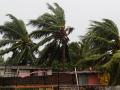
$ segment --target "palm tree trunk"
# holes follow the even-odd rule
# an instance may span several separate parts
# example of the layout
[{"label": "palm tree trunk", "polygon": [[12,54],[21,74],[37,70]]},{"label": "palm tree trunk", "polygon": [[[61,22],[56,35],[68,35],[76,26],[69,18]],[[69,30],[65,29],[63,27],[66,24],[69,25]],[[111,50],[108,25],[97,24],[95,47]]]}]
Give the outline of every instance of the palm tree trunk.
[{"label": "palm tree trunk", "polygon": [[62,70],[64,70],[65,66],[64,68],[65,60],[65,44],[63,44],[62,49],[62,56],[61,60]]}]

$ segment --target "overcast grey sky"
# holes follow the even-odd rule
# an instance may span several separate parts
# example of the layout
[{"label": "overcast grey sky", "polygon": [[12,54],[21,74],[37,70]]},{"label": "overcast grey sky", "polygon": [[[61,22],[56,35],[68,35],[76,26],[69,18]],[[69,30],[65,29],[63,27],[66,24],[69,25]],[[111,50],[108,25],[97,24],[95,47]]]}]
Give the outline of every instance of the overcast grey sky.
[{"label": "overcast grey sky", "polygon": [[[89,19],[90,20],[102,20],[100,19],[105,18],[112,19],[118,26],[120,29],[120,10],[119,12],[120,6],[120,0],[0,0],[0,24],[2,24],[6,21],[9,20],[7,16],[4,15],[9,14],[7,13],[12,14],[19,18],[24,20],[27,23],[31,19],[36,18],[43,13],[48,11],[46,3],[50,3],[51,4],[55,2],[56,2],[65,10],[66,20],[67,26],[72,26],[76,29],[74,31],[70,36],[70,38],[72,41],[77,40],[79,35],[83,35],[85,34],[90,23]],[[32,28],[27,28],[30,29],[31,29]],[[28,30],[30,31],[32,30]]]}]

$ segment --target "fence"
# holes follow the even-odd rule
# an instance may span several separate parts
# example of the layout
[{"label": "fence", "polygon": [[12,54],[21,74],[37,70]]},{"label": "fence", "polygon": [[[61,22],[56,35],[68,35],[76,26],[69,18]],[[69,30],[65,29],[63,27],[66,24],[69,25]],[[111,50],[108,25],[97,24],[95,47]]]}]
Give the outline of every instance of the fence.
[{"label": "fence", "polygon": [[104,87],[100,86],[92,87],[92,88],[87,86],[86,88],[86,86],[82,87],[74,86],[70,85],[72,86],[69,86],[65,85],[67,86],[64,85],[62,86],[57,87],[53,88],[55,87],[50,88],[52,87],[44,88],[14,88],[10,87],[12,88],[5,87],[7,88],[3,87],[1,88],[0,86],[0,90],[120,90],[120,86],[108,86]]}]

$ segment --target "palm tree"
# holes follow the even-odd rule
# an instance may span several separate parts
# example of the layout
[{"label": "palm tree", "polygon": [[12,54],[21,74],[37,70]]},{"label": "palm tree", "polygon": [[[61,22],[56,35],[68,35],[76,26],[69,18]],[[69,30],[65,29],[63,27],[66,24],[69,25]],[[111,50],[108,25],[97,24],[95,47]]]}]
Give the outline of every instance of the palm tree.
[{"label": "palm tree", "polygon": [[118,29],[116,25],[113,21],[107,19],[103,19],[103,22],[101,22],[93,21],[94,25],[93,23],[90,28],[89,27],[90,31],[87,35],[89,37],[86,37],[90,40],[88,40],[90,44],[93,44],[89,46],[92,48],[99,48],[100,52],[101,53],[105,53],[107,51],[113,50],[111,51],[113,52],[120,48],[119,43],[119,33]]},{"label": "palm tree", "polygon": [[31,20],[30,23],[31,24],[39,29],[35,31],[34,30],[31,34],[31,38],[32,37],[36,39],[40,39],[40,41],[36,46],[37,49],[40,46],[44,45],[44,49],[41,51],[40,55],[40,59],[38,63],[38,64],[42,64],[43,66],[43,63],[52,64],[53,61],[57,60],[62,64],[69,60],[70,58],[69,59],[68,43],[69,40],[68,35],[72,32],[73,28],[71,27],[65,27],[65,19],[64,10],[56,3],[54,3],[54,4],[56,8],[55,8],[49,4],[47,4],[49,9],[52,12],[50,13],[46,13],[34,20]]},{"label": "palm tree", "polygon": [[7,64],[14,65],[24,65],[28,64],[28,63],[32,65],[35,64],[35,60],[34,60],[35,58],[33,53],[32,48],[34,45],[34,44],[29,37],[29,35],[26,29],[24,22],[22,20],[18,20],[17,18],[10,14],[6,15],[8,16],[13,20],[11,21],[7,21],[4,25],[0,25],[0,32],[2,35],[2,40],[0,42],[0,47],[2,47],[8,45],[6,49],[1,49],[0,51],[0,55],[3,55],[7,53],[12,52],[12,56],[8,59]]},{"label": "palm tree", "polygon": [[80,50],[79,48],[80,52],[80,57],[76,64],[77,66],[84,69],[84,68],[88,68],[92,66],[94,66],[94,68],[98,68],[99,64],[104,63],[104,59],[107,60],[111,57],[110,56],[108,52],[104,53],[100,53],[101,49],[99,49],[99,45],[97,48],[91,48],[90,45],[92,45],[92,43],[90,44],[89,40],[87,39],[91,39],[86,35],[84,37],[83,35],[81,39],[80,37],[79,46],[80,44]]},{"label": "palm tree", "polygon": [[71,60],[73,64],[77,64],[76,63],[81,57],[81,47],[79,43],[77,42],[73,42],[69,43],[69,47],[68,45],[69,49],[69,52]]},{"label": "palm tree", "polygon": [[[120,59],[118,59],[118,50],[120,49],[120,45],[119,34],[118,29],[115,23],[111,20],[107,19],[103,19],[103,21],[101,22],[96,21],[92,21],[92,23],[87,34],[85,35],[83,39],[85,47],[87,47],[86,52],[85,50],[86,54],[89,52],[90,52],[88,59],[88,60],[83,61],[86,62],[91,62],[89,66],[91,65],[95,67],[95,68],[98,67],[102,67],[106,69],[110,72],[111,78],[112,76],[110,83],[113,84],[120,84],[119,80],[117,80],[116,75],[119,76],[120,74],[120,73],[114,73],[116,68],[117,72],[118,71],[120,70],[119,67],[119,62],[118,62]],[[92,58],[89,58],[93,56],[95,56],[95,57],[91,59]]]}]

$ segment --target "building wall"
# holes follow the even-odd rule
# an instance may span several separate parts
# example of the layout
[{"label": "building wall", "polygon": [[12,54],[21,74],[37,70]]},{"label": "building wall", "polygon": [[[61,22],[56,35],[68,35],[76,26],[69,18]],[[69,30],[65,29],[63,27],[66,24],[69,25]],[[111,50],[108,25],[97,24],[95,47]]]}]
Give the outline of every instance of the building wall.
[{"label": "building wall", "polygon": [[88,84],[94,84],[92,85],[99,84],[99,81],[98,74],[90,74],[88,77]]},{"label": "building wall", "polygon": [[39,76],[41,77],[37,76],[25,77],[24,78],[18,77],[10,77],[2,78],[1,76],[0,81],[0,85],[4,86],[7,85],[5,86],[10,85],[29,85],[33,84],[34,86],[34,84],[49,85],[57,85],[55,84],[64,85],[69,85],[67,84],[71,85],[76,84],[75,77],[75,75],[71,74],[67,74],[61,73],[57,74],[59,73],[54,73],[53,75],[47,76]]},{"label": "building wall", "polygon": [[79,85],[82,86],[87,84],[88,82],[88,74],[79,74],[78,77],[79,81]]}]

